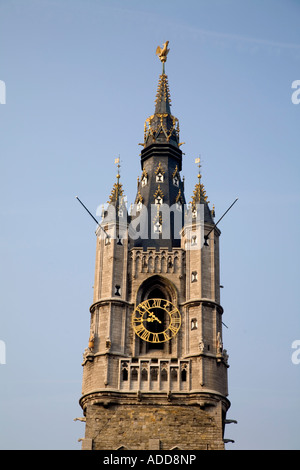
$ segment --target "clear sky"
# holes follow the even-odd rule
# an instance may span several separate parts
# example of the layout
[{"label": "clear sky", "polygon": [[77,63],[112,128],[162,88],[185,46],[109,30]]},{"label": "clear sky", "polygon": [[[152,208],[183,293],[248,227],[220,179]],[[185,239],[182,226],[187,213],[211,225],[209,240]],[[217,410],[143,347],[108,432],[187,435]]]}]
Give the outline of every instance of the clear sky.
[{"label": "clear sky", "polygon": [[195,159],[201,154],[203,182],[210,202],[215,205],[217,219],[238,196],[240,200],[221,222],[221,275],[224,330],[224,346],[229,352],[229,398],[232,404],[227,417],[239,421],[226,427],[225,438],[235,440],[226,449],[300,449],[300,365],[292,362],[292,343],[300,338],[299,284],[300,240],[300,169],[299,140],[300,106],[292,102],[292,82],[300,79],[300,0],[153,0],[149,2],[139,0],[0,0],[0,79],[6,84],[6,104],[0,104],[0,209],[1,219],[0,242],[0,339],[6,350],[6,364],[0,364],[0,449],[81,449],[77,439],[84,436],[84,424],[72,420],[82,415],[78,402],[81,394],[82,356],[88,340],[95,257],[95,224],[74,198],[77,194],[96,216],[98,206],[106,202],[116,178],[115,156],[121,158],[121,180],[130,203],[134,201],[137,177],[141,174],[139,158],[145,119],[152,114],[161,65],[155,54],[156,46],[170,40],[170,51],[166,67],[172,101],[172,112],[179,120],[184,156],[182,173],[185,177],[186,197],[189,201],[198,178]]}]

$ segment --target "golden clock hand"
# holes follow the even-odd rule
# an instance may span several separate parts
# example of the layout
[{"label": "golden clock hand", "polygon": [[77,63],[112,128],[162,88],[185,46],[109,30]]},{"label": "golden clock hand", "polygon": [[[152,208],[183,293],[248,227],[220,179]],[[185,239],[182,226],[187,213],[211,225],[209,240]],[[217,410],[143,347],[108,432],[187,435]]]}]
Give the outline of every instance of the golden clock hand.
[{"label": "golden clock hand", "polygon": [[155,321],[155,320],[159,322],[160,324],[161,322],[161,320],[160,320],[155,316],[153,312],[149,311],[148,311],[150,318],[147,318],[146,321],[151,322]]}]

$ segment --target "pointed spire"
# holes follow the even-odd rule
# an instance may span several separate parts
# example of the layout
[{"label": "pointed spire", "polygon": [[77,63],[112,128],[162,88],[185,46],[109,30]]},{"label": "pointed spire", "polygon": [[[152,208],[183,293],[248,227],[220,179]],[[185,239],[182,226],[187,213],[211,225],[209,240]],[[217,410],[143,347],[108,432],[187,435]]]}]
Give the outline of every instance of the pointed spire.
[{"label": "pointed spire", "polygon": [[192,198],[191,205],[192,203],[192,208],[196,205],[194,204],[208,203],[207,198],[206,192],[204,186],[201,182],[201,178],[202,176],[200,172],[201,165],[200,158],[198,158],[194,160],[196,161],[194,162],[198,164],[199,171],[198,169],[198,182],[195,187]]},{"label": "pointed spire", "polygon": [[[107,202],[109,205],[107,209],[104,214],[106,221],[116,218],[116,220],[125,220],[127,211],[126,204],[126,196],[125,196],[122,184],[120,181],[120,177],[121,177],[119,169],[120,169],[120,157],[114,160],[117,165],[118,170],[116,176],[117,180],[114,184],[111,193]],[[114,208],[111,212],[110,207],[113,206]]]},{"label": "pointed spire", "polygon": [[164,113],[171,114],[170,106],[171,106],[170,92],[169,90],[168,79],[167,75],[163,74],[159,76],[159,79],[158,86],[155,103],[156,104],[155,109],[155,114]]},{"label": "pointed spire", "polygon": [[204,221],[206,222],[213,223],[212,215],[212,211],[210,211],[208,204],[209,204],[208,197],[206,194],[206,191],[204,185],[201,181],[202,176],[200,171],[201,165],[200,158],[196,158],[194,162],[198,164],[198,182],[195,186],[195,188],[193,192],[193,195],[190,203],[191,205],[192,212],[196,210],[196,205],[199,204],[204,204]]},{"label": "pointed spire", "polygon": [[[118,179],[116,183],[114,183],[111,193],[107,202],[110,204],[116,205],[120,203],[120,198],[123,199],[124,195],[124,191],[121,184]],[[119,175],[118,175],[119,177],[121,176]]]},{"label": "pointed spire", "polygon": [[[141,152],[141,164],[142,174],[138,182],[137,193],[135,203],[138,206],[136,212],[132,214],[132,220],[140,216],[144,217],[142,226],[146,227],[145,219],[148,221],[146,239],[136,238],[133,246],[140,247],[164,247],[170,249],[181,246],[180,231],[183,225],[185,197],[183,184],[180,174],[182,167],[182,152],[180,148],[179,133],[179,124],[177,118],[171,114],[171,101],[167,75],[163,66],[163,70],[159,77],[154,112],[145,122],[145,128],[143,148]],[[164,66],[168,50],[166,42],[162,48],[158,47],[156,52]],[[173,207],[177,212],[167,220],[165,210],[166,206]],[[148,209],[143,213],[139,214],[139,206]]]},{"label": "pointed spire", "polygon": [[124,191],[120,182],[120,157],[119,157],[115,159],[115,164],[117,164],[117,168],[118,168],[116,177],[118,182],[114,183],[111,193],[109,197],[109,201],[107,201],[109,204],[118,205],[121,203],[124,198]]},{"label": "pointed spire", "polygon": [[171,114],[171,101],[167,75],[165,73],[165,69],[164,67],[169,50],[168,47],[168,41],[163,45],[163,49],[158,46],[156,53],[163,64],[163,71],[159,78],[155,104],[155,110],[153,115],[146,119],[144,129],[144,148],[154,143],[169,143],[179,148],[179,124],[178,119]]}]

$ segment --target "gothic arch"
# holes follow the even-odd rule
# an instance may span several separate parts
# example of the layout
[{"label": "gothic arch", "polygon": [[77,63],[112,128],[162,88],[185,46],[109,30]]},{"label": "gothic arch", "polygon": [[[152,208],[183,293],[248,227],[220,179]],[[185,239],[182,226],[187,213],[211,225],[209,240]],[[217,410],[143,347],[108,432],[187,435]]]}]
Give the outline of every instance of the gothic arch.
[{"label": "gothic arch", "polygon": [[164,277],[159,275],[151,276],[141,283],[137,292],[136,301],[137,306],[141,302],[150,298],[155,298],[151,295],[160,291],[161,293],[161,298],[168,300],[177,306],[177,298],[178,300],[177,290],[175,286],[171,281]]}]

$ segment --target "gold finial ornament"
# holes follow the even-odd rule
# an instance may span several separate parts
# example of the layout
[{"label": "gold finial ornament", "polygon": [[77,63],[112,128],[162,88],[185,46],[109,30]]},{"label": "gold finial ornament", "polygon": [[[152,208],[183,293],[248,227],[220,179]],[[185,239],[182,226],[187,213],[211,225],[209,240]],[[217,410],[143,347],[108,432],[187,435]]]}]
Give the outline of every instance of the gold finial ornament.
[{"label": "gold finial ornament", "polygon": [[[107,201],[109,204],[114,203],[123,203],[124,201],[124,193],[120,179],[121,175],[120,174],[120,166],[121,168],[120,161],[120,156],[117,158],[115,158],[114,162],[117,166],[117,176],[116,174],[117,181],[113,186],[113,188],[109,197],[109,201]],[[121,198],[120,200],[118,199]]]},{"label": "gold finial ornament", "polygon": [[120,157],[117,158],[116,157],[114,163],[117,164],[118,171],[117,176],[117,178],[120,178],[120,174],[119,170],[121,165],[120,164]]},{"label": "gold finial ornament", "polygon": [[209,203],[204,186],[201,182],[201,177],[202,177],[200,169],[202,167],[201,162],[201,158],[199,157],[195,159],[195,163],[196,163],[199,169],[198,174],[198,182],[195,187],[195,189],[193,193],[191,204],[192,206],[192,210],[194,210],[196,206],[196,204],[203,203],[203,200],[205,203]]},{"label": "gold finial ornament", "polygon": [[163,45],[163,47],[157,46],[156,53],[163,64],[164,63],[165,63],[167,59],[167,54],[168,54],[170,49],[168,49],[168,47],[169,41],[166,41]]}]

